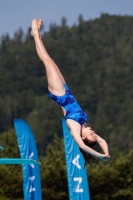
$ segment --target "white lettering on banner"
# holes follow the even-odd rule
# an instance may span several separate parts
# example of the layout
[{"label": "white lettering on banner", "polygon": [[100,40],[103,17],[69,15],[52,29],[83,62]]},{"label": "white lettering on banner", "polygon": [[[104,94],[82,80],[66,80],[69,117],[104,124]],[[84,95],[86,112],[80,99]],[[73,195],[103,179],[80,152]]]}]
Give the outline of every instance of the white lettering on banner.
[{"label": "white lettering on banner", "polygon": [[34,156],[34,152],[32,152],[29,157],[30,159]]},{"label": "white lettering on banner", "polygon": [[28,179],[32,181],[30,182],[33,182],[35,178],[35,176],[33,176]]},{"label": "white lettering on banner", "polygon": [[36,188],[32,188],[32,186],[30,186],[30,190],[29,191],[30,193],[36,191]]},{"label": "white lettering on banner", "polygon": [[[36,188],[33,188],[31,184],[29,191],[30,193],[36,191]],[[34,182],[35,176],[30,177],[29,179],[31,182],[32,185],[33,180]],[[30,159],[34,156],[34,152],[32,152],[29,157]],[[34,168],[34,164],[30,164],[31,167]]]},{"label": "white lettering on banner", "polygon": [[[36,188],[32,188],[32,184],[30,187],[29,193],[30,192],[36,191]],[[33,176],[28,179],[32,182],[31,183],[34,181],[35,177],[35,176]]]},{"label": "white lettering on banner", "polygon": [[[34,152],[32,152],[29,157],[30,159],[34,156]],[[30,164],[31,167],[34,168],[34,164]]]},{"label": "white lettering on banner", "polygon": [[76,165],[77,168],[80,169],[81,169],[81,165],[80,167],[79,162],[80,155],[78,154],[72,161],[73,164]]},{"label": "white lettering on banner", "polygon": [[73,179],[74,181],[78,181],[78,184],[75,190],[75,192],[79,193],[80,192],[84,192],[83,188],[80,188],[80,185],[82,181],[82,177],[74,177]]}]

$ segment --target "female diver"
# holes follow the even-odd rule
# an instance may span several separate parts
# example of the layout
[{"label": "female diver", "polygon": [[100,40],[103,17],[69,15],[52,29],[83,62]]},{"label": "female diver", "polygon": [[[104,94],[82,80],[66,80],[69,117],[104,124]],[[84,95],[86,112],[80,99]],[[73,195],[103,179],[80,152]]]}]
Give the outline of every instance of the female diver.
[{"label": "female diver", "polygon": [[[71,134],[80,148],[82,153],[83,153],[84,157],[87,162],[92,163],[93,161],[96,162],[96,158],[98,158],[106,163],[110,157],[109,155],[108,146],[105,140],[103,139],[94,132],[87,124],[87,116],[85,112],[83,111],[70,91],[68,87],[65,82],[64,78],[59,70],[59,69],[55,63],[51,58],[47,52],[43,44],[41,39],[40,32],[39,32],[42,20],[38,20],[38,22],[35,18],[32,22],[31,26],[32,26],[31,34],[34,38],[37,53],[39,57],[45,66],[48,84],[48,91],[50,98],[51,98],[59,104],[62,109],[64,117]],[[104,153],[105,154],[102,154],[92,149],[92,148],[96,142],[99,144]]]}]

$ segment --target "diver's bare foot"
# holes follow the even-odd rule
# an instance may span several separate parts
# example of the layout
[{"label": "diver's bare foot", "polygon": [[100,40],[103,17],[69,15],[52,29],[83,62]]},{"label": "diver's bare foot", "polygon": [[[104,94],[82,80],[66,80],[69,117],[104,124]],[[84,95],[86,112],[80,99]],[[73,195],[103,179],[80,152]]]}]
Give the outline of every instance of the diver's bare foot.
[{"label": "diver's bare foot", "polygon": [[39,26],[37,21],[38,20],[34,19],[31,24],[32,30],[31,31],[31,35],[34,36],[38,35],[39,34],[38,25],[40,29],[40,23],[39,21]]},{"label": "diver's bare foot", "polygon": [[37,22],[38,32],[39,30],[39,36],[41,40],[41,34],[40,33],[41,27],[42,19],[39,19]]},{"label": "diver's bare foot", "polygon": [[37,21],[37,25],[39,32],[41,28],[42,19],[40,19]]}]

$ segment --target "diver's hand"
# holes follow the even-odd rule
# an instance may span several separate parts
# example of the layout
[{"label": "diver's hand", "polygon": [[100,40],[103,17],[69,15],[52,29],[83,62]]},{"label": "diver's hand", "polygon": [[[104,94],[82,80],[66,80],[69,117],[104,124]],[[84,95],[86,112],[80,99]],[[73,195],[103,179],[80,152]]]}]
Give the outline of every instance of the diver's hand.
[{"label": "diver's hand", "polygon": [[102,155],[98,158],[104,162],[108,162],[108,161],[111,156],[109,156],[111,155],[101,154]]}]

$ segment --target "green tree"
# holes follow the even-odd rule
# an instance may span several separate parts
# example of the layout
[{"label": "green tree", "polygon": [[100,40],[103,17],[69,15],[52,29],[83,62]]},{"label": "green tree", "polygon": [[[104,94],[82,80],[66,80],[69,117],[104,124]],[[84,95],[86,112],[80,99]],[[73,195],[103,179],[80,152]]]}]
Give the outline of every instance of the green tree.
[{"label": "green tree", "polygon": [[[0,168],[0,195],[6,200],[12,200],[16,199],[17,200],[21,200],[23,199],[22,184],[22,169],[21,165],[1,165]],[[11,132],[4,132],[1,136],[3,142],[4,148],[4,150],[0,151],[0,157],[5,158],[18,158],[20,157],[18,148],[17,143],[16,136],[14,131],[9,131]]]}]

